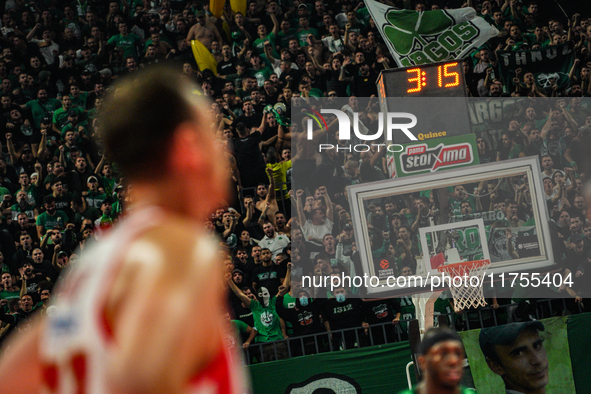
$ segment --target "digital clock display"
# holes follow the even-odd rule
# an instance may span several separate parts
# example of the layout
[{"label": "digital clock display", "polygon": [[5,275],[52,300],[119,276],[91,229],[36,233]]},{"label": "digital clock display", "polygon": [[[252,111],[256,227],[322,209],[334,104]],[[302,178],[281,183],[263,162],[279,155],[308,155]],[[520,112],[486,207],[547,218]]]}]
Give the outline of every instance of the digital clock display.
[{"label": "digital clock display", "polygon": [[452,61],[450,62],[438,63],[391,70],[386,70],[382,72],[378,80],[378,89],[381,97],[465,97],[465,86],[462,61]]}]

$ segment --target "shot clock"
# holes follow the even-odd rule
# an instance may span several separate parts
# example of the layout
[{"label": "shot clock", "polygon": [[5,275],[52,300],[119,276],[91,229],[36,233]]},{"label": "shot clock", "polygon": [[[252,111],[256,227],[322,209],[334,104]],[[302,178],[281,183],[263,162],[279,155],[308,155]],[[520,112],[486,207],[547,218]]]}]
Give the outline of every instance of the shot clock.
[{"label": "shot clock", "polygon": [[[380,109],[382,113],[401,112],[411,113],[417,117],[417,124],[410,130],[418,139],[422,140],[463,135],[471,133],[470,116],[462,61],[455,60],[443,62],[382,71],[377,81]],[[401,133],[393,135],[393,140],[397,143],[406,143],[411,141],[404,135]]]},{"label": "shot clock", "polygon": [[378,79],[378,89],[381,97],[465,97],[465,86],[462,61],[447,61],[449,62],[431,64],[391,70],[386,70],[381,73]]}]

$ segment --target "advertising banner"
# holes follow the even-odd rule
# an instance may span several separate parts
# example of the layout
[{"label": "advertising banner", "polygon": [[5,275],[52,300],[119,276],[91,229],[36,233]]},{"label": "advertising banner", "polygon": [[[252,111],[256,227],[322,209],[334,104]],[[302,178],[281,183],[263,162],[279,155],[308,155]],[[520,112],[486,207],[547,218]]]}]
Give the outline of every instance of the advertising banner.
[{"label": "advertising banner", "polygon": [[430,139],[431,135],[417,134],[420,141],[402,145],[404,149],[400,152],[393,153],[389,153],[388,158],[388,163],[396,166],[391,169],[390,176],[402,177],[426,173],[430,173],[451,168],[456,168],[479,164],[478,150],[476,146],[476,138],[474,134],[470,134],[452,137]]},{"label": "advertising banner", "polygon": [[[547,384],[545,386],[545,393],[549,394],[558,393],[581,393],[575,387],[575,381],[571,364],[571,350],[569,344],[576,333],[567,328],[567,317],[557,317],[541,320],[545,330],[538,333],[543,341],[541,345],[544,349],[540,353],[540,360],[538,365],[532,366],[527,363],[516,363],[511,367],[514,372],[523,367],[524,382],[528,377],[526,369],[533,368],[528,372],[533,373],[533,369],[548,370]],[[459,333],[462,339],[468,359],[476,391],[480,394],[493,394],[505,392],[505,384],[500,376],[492,371],[488,365],[479,344],[480,329],[460,332]],[[514,374],[507,374],[507,380],[511,381]],[[508,363],[509,361],[502,359],[501,364]]]},{"label": "advertising banner", "polygon": [[317,393],[356,394],[372,394],[395,393],[408,388],[405,370],[407,363],[411,361],[409,343],[405,342],[359,349],[306,356],[285,360],[249,366],[253,388],[255,394],[310,394]]},{"label": "advertising banner", "polygon": [[[396,393],[408,388],[405,370],[406,364],[411,360],[409,343],[405,341],[393,344],[307,356],[249,366],[254,394],[313,394],[322,392],[340,394],[371,394]],[[591,387],[588,383],[588,367],[591,362],[591,356],[588,350],[591,345],[591,338],[588,334],[588,328],[591,324],[591,313],[539,320],[545,328],[539,333],[543,348],[544,363],[548,366],[548,382],[544,388],[547,394],[561,394],[566,393],[591,394]],[[502,378],[490,369],[480,347],[479,341],[480,329],[459,332],[463,342],[468,360],[471,378],[465,376],[463,380],[464,387],[474,387],[479,394],[489,394],[505,392],[505,386]],[[412,383],[417,384],[411,367]],[[519,364],[515,364],[514,369],[519,368]]]}]

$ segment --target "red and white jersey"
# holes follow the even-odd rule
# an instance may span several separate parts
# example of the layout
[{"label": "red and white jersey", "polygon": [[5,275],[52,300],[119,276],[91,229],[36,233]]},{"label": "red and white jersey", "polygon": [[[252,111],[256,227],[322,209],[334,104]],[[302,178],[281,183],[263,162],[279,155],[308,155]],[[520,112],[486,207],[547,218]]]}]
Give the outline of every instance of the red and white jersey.
[{"label": "red and white jersey", "polygon": [[[124,255],[132,243],[147,230],[163,222],[165,211],[155,207],[151,207],[132,212],[109,232],[107,236],[84,252],[78,264],[59,288],[56,294],[53,312],[48,314],[45,329],[41,337],[40,350],[43,366],[43,379],[48,393],[57,394],[109,394],[106,364],[109,352],[117,352],[117,345],[113,340],[113,329],[106,315],[106,302],[122,263]],[[208,365],[187,382],[187,394],[243,394],[250,393],[245,375],[245,368],[239,357],[224,346]],[[216,250],[215,242],[203,236],[198,242],[198,248],[203,248],[203,256],[211,256]]]}]

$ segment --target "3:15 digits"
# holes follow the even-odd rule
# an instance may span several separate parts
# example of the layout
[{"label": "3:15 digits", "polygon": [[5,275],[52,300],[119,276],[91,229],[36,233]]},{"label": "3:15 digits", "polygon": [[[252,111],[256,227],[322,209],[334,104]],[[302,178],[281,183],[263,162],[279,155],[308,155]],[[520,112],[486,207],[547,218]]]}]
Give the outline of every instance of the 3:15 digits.
[{"label": "3:15 digits", "polygon": [[[451,88],[460,85],[460,76],[458,72],[448,70],[451,68],[459,66],[457,62],[440,65],[437,68],[437,86],[440,88]],[[407,93],[414,93],[419,92],[428,85],[427,77],[427,73],[422,67],[418,67],[405,70],[409,74],[415,74],[414,78],[409,78],[406,80],[416,86],[407,89]]]}]

